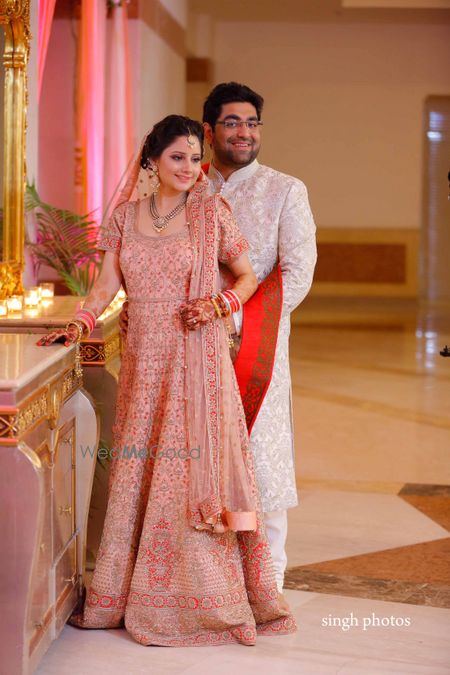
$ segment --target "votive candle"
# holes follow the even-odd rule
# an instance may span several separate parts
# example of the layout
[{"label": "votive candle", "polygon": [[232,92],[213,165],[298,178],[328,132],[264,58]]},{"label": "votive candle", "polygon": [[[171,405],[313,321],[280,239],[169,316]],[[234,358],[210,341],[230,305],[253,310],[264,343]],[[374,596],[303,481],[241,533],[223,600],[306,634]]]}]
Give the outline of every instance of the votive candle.
[{"label": "votive candle", "polygon": [[36,308],[39,304],[40,300],[40,296],[39,287],[35,286],[24,290],[24,301],[25,307],[31,307]]},{"label": "votive candle", "polygon": [[12,295],[14,296],[10,296],[7,300],[7,303],[8,311],[13,312],[20,312],[22,309],[23,305],[23,301],[22,296],[18,295]]},{"label": "votive candle", "polygon": [[39,287],[41,291],[41,297],[46,299],[55,297],[54,296],[54,283],[50,282],[42,282]]}]

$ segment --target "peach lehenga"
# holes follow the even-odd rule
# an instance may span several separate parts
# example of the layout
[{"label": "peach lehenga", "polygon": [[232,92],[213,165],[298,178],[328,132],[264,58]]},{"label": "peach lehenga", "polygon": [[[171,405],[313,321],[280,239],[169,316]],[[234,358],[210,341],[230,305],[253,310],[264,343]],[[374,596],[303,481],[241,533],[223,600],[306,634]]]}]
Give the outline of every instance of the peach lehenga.
[{"label": "peach lehenga", "polygon": [[[191,646],[237,642],[252,646],[257,635],[292,633],[296,628],[292,615],[280,608],[268,544],[259,507],[244,415],[224,333],[217,322],[193,333],[184,330],[178,310],[192,292],[192,275],[200,254],[205,257],[199,274],[204,288],[210,271],[211,284],[218,284],[217,259],[226,262],[248,248],[223,199],[205,194],[205,186],[200,184],[191,191],[188,201],[189,226],[185,232],[157,237],[144,236],[136,229],[138,202],[127,202],[116,209],[102,237],[100,248],[118,252],[129,301],[129,327],[120,374],[115,429],[114,457],[111,468],[107,512],[93,579],[83,607],[69,619],[72,625],[88,628],[110,628],[124,625],[135,640],[144,645]],[[200,455],[204,448],[194,449],[191,429],[198,423],[197,394],[191,387],[206,387],[206,428],[210,437],[212,465],[218,476],[217,492],[193,509],[191,472],[205,472]],[[227,513],[227,484],[234,479],[235,509],[230,505],[228,511],[245,512],[248,501],[241,483],[247,481],[256,513],[255,531],[213,530],[209,523],[218,521],[214,513]],[[233,429],[239,447],[225,447],[220,439],[227,436],[227,430]],[[196,367],[206,373],[206,382],[199,383],[192,378]],[[222,407],[210,405],[215,396],[221,397]],[[235,483],[238,470],[246,474]]]}]

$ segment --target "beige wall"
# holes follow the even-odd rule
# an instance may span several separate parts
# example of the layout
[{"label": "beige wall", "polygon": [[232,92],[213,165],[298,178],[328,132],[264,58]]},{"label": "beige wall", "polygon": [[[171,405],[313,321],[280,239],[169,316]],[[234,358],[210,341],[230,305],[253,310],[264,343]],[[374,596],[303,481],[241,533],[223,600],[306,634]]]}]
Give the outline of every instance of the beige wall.
[{"label": "beige wall", "polygon": [[304,24],[219,22],[215,25],[213,58],[215,82],[235,79],[246,82],[266,97],[264,145],[260,159],[276,168],[301,177],[307,185],[317,222],[322,228],[419,228],[421,215],[422,175],[422,121],[425,96],[450,92],[450,36],[448,26],[381,24]]},{"label": "beige wall", "polygon": [[[173,17],[179,24],[181,26],[185,29],[187,22],[188,18],[188,11],[187,0],[160,0],[161,4]],[[145,3],[146,0],[141,1]]]},{"label": "beige wall", "polygon": [[139,140],[152,126],[155,122],[170,113],[185,114],[185,59],[178,54],[158,35],[147,25],[141,21],[134,21],[133,31],[138,40],[130,40],[134,54],[134,61],[138,64],[133,77],[135,82],[134,92],[137,99],[137,127]]},{"label": "beige wall", "polygon": [[[67,19],[58,19],[53,22],[52,31],[49,42],[38,113],[39,134],[38,139],[38,177],[37,186],[42,199],[55,206],[71,210],[75,210],[74,177],[74,149],[75,145],[74,124],[74,105],[73,101],[75,68],[75,39],[71,21]],[[31,47],[37,48],[35,41]]]}]

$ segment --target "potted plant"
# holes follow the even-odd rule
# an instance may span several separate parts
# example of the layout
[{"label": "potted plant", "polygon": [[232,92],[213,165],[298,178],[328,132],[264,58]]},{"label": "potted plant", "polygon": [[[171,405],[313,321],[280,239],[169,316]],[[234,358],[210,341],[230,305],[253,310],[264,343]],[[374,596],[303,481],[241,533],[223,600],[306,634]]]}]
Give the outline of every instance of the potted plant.
[{"label": "potted plant", "polygon": [[37,268],[44,264],[55,270],[73,295],[82,296],[88,295],[99,273],[101,264],[101,257],[96,248],[98,227],[91,214],[81,215],[49,205],[41,200],[34,184],[27,184],[25,196],[25,210],[33,215],[36,225],[36,242],[27,241],[26,246],[30,251],[36,264]]}]

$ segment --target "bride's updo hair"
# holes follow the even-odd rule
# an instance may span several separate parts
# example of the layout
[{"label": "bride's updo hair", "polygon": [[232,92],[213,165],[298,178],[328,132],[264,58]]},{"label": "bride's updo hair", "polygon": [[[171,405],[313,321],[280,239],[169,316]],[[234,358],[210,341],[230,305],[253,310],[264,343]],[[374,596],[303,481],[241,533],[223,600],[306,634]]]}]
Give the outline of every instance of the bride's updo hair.
[{"label": "bride's updo hair", "polygon": [[151,161],[160,157],[163,151],[175,141],[175,139],[181,136],[196,136],[199,141],[201,154],[203,157],[203,148],[204,134],[202,125],[198,122],[187,117],[179,115],[169,115],[157,123],[147,137],[143,147],[140,164],[143,169],[148,169],[151,165]]}]

